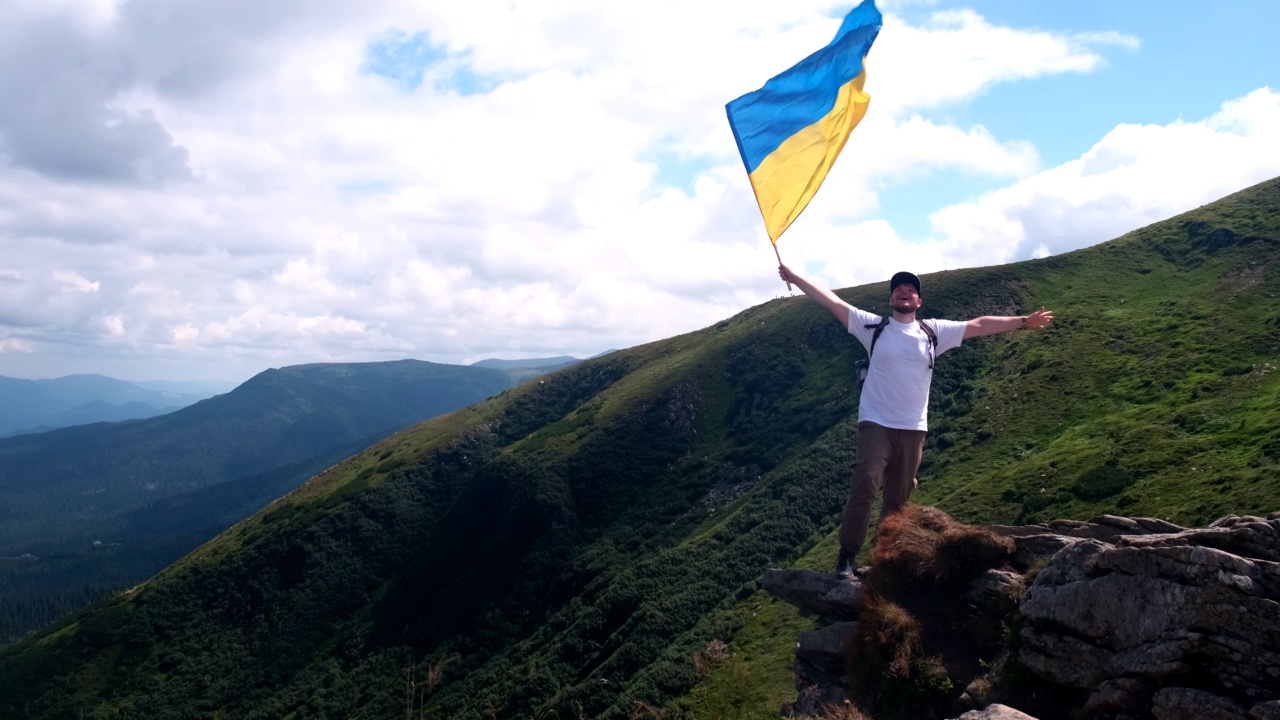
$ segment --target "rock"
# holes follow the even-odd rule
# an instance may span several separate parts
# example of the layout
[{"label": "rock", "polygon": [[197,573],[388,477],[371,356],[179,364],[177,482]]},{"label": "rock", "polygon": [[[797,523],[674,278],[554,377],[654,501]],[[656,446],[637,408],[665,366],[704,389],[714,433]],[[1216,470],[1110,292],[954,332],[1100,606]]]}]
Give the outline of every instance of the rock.
[{"label": "rock", "polygon": [[862,592],[861,580],[839,578],[834,575],[810,570],[771,569],[766,571],[761,581],[761,587],[777,598],[825,618],[836,620],[852,620],[857,618]]},{"label": "rock", "polygon": [[1050,558],[1064,548],[1078,543],[1081,539],[1055,535],[1039,534],[1024,536],[1014,536],[1015,552],[1012,563],[1015,567],[1024,572],[1037,565],[1040,561]]},{"label": "rock", "polygon": [[1051,557],[1064,548],[1086,539],[1099,540],[1109,542],[1121,537],[1182,532],[1185,528],[1154,518],[1131,518],[1103,515],[1090,522],[1059,520],[1046,523],[1021,526],[992,525],[987,528],[994,533],[1015,539],[1016,550],[1013,565],[1024,572],[1035,566],[1037,562]]},{"label": "rock", "polygon": [[1252,707],[1249,713],[1250,720],[1280,720],[1280,700],[1275,700],[1257,704]]},{"label": "rock", "polygon": [[1147,709],[1151,695],[1156,686],[1152,683],[1134,678],[1121,677],[1104,682],[1095,689],[1086,702],[1085,710],[1091,717],[1112,716],[1123,714],[1138,715]]},{"label": "rock", "polygon": [[854,621],[838,622],[814,631],[802,633],[799,638],[795,652],[796,656],[825,671],[835,673],[837,677],[842,677],[848,652],[860,628],[859,622]]},{"label": "rock", "polygon": [[[1099,687],[1089,701],[1104,718],[1134,711],[1135,682],[1163,688],[1149,706],[1171,717],[1197,717],[1201,705],[1215,717],[1244,717],[1244,707],[1280,698],[1280,684],[1269,668],[1280,667],[1280,564],[1270,558],[1280,556],[1280,521],[1227,517],[1206,528],[1157,533],[1148,522],[1140,522],[1141,534],[1079,540],[1056,553],[1025,593],[1019,610],[1027,621],[1018,658],[1032,671],[1051,682],[1085,689]],[[1219,696],[1176,686],[1180,684],[1220,687]],[[1112,528],[1126,524],[1112,519]]]},{"label": "rock", "polygon": [[1042,535],[1109,541],[1122,536],[1177,533],[1186,529],[1182,527],[1156,518],[1130,518],[1107,515],[1103,515],[1090,522],[1066,520],[1058,520],[1047,523],[1018,526],[991,525],[987,528],[995,533],[1012,537],[1022,537]]},{"label": "rock", "polygon": [[958,707],[981,709],[991,704],[993,687],[989,678],[981,677],[974,680],[967,685],[957,702]]},{"label": "rock", "polygon": [[1218,549],[1241,557],[1280,563],[1280,517],[1273,517],[1266,520],[1256,517],[1227,516],[1216,521],[1206,528],[1181,530],[1175,533],[1168,533],[1144,537],[1126,536],[1118,539],[1124,544],[1137,547],[1147,547],[1191,545]]},{"label": "rock", "polygon": [[824,696],[844,695],[848,687],[848,677],[843,668],[833,670],[818,666],[798,656],[794,665],[795,682],[798,691],[811,687],[818,687]]},{"label": "rock", "polygon": [[[1069,716],[1116,720],[1192,718],[1199,720],[1280,720],[1280,514],[1266,517],[1227,516],[1203,528],[1184,528],[1158,519],[1103,516],[1090,522],[1060,521],[1025,527],[993,526],[988,529],[1014,542],[1011,566],[985,571],[958,600],[974,612],[1002,618],[1015,611],[1022,616],[1008,625],[1021,627],[1014,659],[1065,698],[1078,698],[1084,705],[1061,709]],[[855,620],[864,590],[862,582],[810,571],[769,570],[761,584],[778,598],[837,622],[801,637],[796,653],[797,714],[815,714],[823,705],[838,706],[851,698],[845,655],[861,629]],[[991,700],[1025,701],[990,673],[976,679],[970,674],[954,712],[969,708],[962,720],[1024,719],[1030,716]]]},{"label": "rock", "polygon": [[1036,720],[1036,718],[1010,707],[1000,704],[993,704],[982,710],[972,710],[967,712],[952,720]]},{"label": "rock", "polygon": [[1185,720],[1191,718],[1198,720],[1248,720],[1245,710],[1238,704],[1230,700],[1205,691],[1190,688],[1168,687],[1157,691],[1154,695],[1152,713],[1157,720]]},{"label": "rock", "polygon": [[1072,636],[1040,631],[1029,627],[1022,629],[1020,633],[1023,643],[1018,656],[1023,665],[1037,674],[1058,684],[1085,689],[1094,688],[1109,676],[1113,653]]},{"label": "rock", "polygon": [[1138,645],[1117,654],[1112,661],[1112,674],[1117,675],[1128,675],[1139,676],[1161,681],[1187,673],[1191,670],[1183,659],[1190,656],[1203,646],[1203,636],[1198,633],[1187,633],[1184,637],[1172,638]]},{"label": "rock", "polygon": [[818,715],[827,706],[840,706],[848,700],[846,659],[851,645],[859,630],[859,624],[855,620],[861,600],[863,587],[860,580],[839,578],[834,575],[807,570],[769,569],[761,580],[761,587],[779,599],[835,622],[817,630],[801,634],[797,643],[794,669],[798,694],[796,702],[783,708],[783,715],[789,717]]},{"label": "rock", "polygon": [[1025,580],[1021,574],[1010,571],[992,569],[987,571],[970,585],[968,599],[978,607],[992,609],[1013,608],[1025,588]]}]

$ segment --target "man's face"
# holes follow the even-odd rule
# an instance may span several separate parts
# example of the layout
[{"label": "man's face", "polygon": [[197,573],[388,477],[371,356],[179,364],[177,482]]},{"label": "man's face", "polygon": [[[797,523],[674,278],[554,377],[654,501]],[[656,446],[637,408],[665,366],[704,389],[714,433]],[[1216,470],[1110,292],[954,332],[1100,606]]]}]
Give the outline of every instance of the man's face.
[{"label": "man's face", "polygon": [[891,291],[890,304],[891,309],[897,312],[908,313],[914,312],[921,307],[922,301],[914,286],[909,283],[901,283]]}]

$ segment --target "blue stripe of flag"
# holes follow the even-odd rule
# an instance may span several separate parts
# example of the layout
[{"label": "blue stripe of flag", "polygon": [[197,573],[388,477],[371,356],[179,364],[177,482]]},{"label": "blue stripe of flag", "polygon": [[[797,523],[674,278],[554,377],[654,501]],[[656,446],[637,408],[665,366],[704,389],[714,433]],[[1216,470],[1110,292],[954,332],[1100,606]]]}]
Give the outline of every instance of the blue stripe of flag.
[{"label": "blue stripe of flag", "polygon": [[881,27],[882,17],[873,0],[866,0],[846,16],[836,36],[829,44],[765,83],[763,87],[728,103],[725,110],[749,176],[764,159],[794,134],[824,118],[833,108],[840,88],[863,72],[863,62]]}]

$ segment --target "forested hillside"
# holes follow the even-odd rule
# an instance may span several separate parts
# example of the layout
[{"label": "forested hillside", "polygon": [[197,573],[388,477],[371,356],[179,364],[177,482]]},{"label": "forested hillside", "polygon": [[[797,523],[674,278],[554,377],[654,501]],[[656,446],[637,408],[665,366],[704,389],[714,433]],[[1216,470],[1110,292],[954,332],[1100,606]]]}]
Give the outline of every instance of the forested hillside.
[{"label": "forested hillside", "polygon": [[7,639],[85,605],[85,599],[137,583],[324,468],[400,428],[483,399],[514,384],[512,372],[406,360],[386,363],[301,365],[265,371],[229,392],[164,416],[122,423],[101,423],[0,440],[0,639]]},{"label": "forested hillside", "polygon": [[[327,718],[419,716],[469,718],[774,717],[791,689],[789,665],[796,631],[812,621],[763,597],[755,583],[770,566],[828,567],[834,557],[833,528],[845,496],[857,417],[852,365],[864,352],[829,315],[803,297],[756,306],[704,330],[592,359],[399,433],[342,462],[174,564],[144,586],[0,651],[0,715],[46,718],[168,717]],[[1058,316],[1050,329],[979,339],[939,358],[931,401],[932,430],[917,501],[936,505],[968,522],[1016,523],[1122,512],[1193,525],[1230,513],[1265,515],[1280,505],[1280,180],[1273,180],[1197,210],[1088,249],[1037,261],[924,275],[925,317],[1021,314],[1045,304]],[[840,291],[854,305],[883,312],[887,284]]]}]

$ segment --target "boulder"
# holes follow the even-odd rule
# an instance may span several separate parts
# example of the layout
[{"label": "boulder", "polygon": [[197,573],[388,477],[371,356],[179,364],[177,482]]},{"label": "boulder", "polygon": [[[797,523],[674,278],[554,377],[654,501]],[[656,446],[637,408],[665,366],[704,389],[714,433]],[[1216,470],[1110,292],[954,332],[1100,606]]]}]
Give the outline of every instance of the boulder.
[{"label": "boulder", "polygon": [[799,637],[795,654],[817,668],[834,676],[841,685],[845,684],[843,674],[845,666],[845,660],[860,628],[859,623],[855,621],[844,621],[834,623],[814,631],[803,633]]},{"label": "boulder", "polygon": [[1024,592],[1025,580],[1022,574],[1006,570],[992,569],[987,571],[971,584],[966,597],[973,605],[980,608],[1003,609],[1015,607],[1017,598]]},{"label": "boulder", "polygon": [[[1095,688],[1088,707],[1097,717],[1110,717],[1149,712],[1157,717],[1245,717],[1253,706],[1280,699],[1280,542],[1280,520],[1232,517],[1222,519],[1205,528],[1153,533],[1150,523],[1139,523],[1142,533],[1111,535],[1073,525],[1071,529],[1088,537],[1061,548],[1038,575],[1024,595],[1019,609],[1026,621],[1018,660],[1050,682],[1086,689]],[[1164,688],[1152,694],[1143,687]],[[1110,528],[1125,525],[1112,520]]]},{"label": "boulder", "polygon": [[857,617],[862,594],[862,582],[856,579],[843,579],[831,574],[807,570],[769,569],[761,579],[761,587],[779,599],[833,622],[819,629],[801,634],[797,642],[794,670],[797,690],[797,701],[783,707],[783,716],[802,717],[820,715],[826,707],[840,706],[848,700],[846,658],[860,625],[852,619]]},{"label": "boulder", "polygon": [[1199,720],[1249,720],[1245,710],[1235,702],[1208,692],[1192,688],[1171,687],[1158,690],[1153,697],[1152,713],[1157,720],[1184,720],[1188,718]]},{"label": "boulder", "polygon": [[1034,717],[1010,707],[1000,704],[993,704],[982,710],[972,710],[965,713],[952,720],[1037,720]]},{"label": "boulder", "polygon": [[807,570],[783,569],[771,569],[766,571],[761,581],[761,587],[777,598],[822,617],[838,620],[852,620],[857,618],[863,587],[861,581],[856,579],[843,579],[831,574]]},{"label": "boulder", "polygon": [[1249,714],[1250,720],[1280,720],[1280,700],[1258,703],[1252,707]]}]

